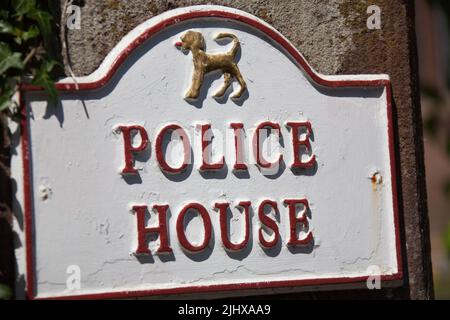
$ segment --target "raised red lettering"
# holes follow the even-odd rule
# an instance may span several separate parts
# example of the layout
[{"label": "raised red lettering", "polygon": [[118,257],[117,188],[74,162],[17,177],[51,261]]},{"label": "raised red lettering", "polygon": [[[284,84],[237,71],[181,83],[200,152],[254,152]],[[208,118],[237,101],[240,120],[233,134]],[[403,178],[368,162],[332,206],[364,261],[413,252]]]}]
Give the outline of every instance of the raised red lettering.
[{"label": "raised red lettering", "polygon": [[[118,129],[123,133],[124,141],[125,166],[122,171],[123,174],[135,174],[139,172],[134,168],[134,163],[133,154],[143,151],[146,149],[149,142],[148,135],[146,131],[142,126],[136,125],[132,125],[130,126],[119,126]],[[141,143],[137,146],[133,146],[132,137],[132,133],[137,131],[141,138]]]},{"label": "raised red lettering", "polygon": [[236,159],[235,162],[234,166],[234,170],[247,170],[247,166],[244,162],[243,141],[243,136],[244,132],[243,127],[245,126],[241,123],[231,123],[230,125],[234,130],[235,152]]},{"label": "raised red lettering", "polygon": [[[305,162],[302,161],[300,151],[301,147],[304,147],[306,149],[305,152],[309,152],[311,149],[310,138],[312,131],[311,123],[308,121],[304,122],[288,122],[287,125],[291,128],[292,132],[292,142],[293,146],[294,160],[292,164],[291,163],[291,168],[295,169],[299,169],[310,168],[314,166],[315,162],[315,156],[316,155],[312,154],[309,160]],[[306,135],[304,139],[299,139],[299,129],[303,127],[306,129]]]},{"label": "raised red lettering", "polygon": [[254,150],[256,157],[257,163],[260,167],[265,168],[271,168],[282,161],[284,155],[280,154],[278,160],[272,163],[268,162],[264,157],[263,158],[260,138],[261,132],[261,130],[266,128],[268,127],[272,129],[273,130],[277,130],[279,135],[279,137],[281,137],[281,133],[279,124],[273,122],[267,121],[259,124],[255,131],[253,146],[257,148]]},{"label": "raised red lettering", "polygon": [[[215,163],[211,163],[210,164],[209,159],[211,155],[210,148],[211,142],[213,137],[210,124],[203,124],[198,126],[201,128],[201,132],[202,158],[202,165],[200,166],[200,170],[219,170],[223,168],[224,166],[224,156],[222,156],[221,160]],[[205,136],[209,133],[211,133],[210,137],[209,139]]]},{"label": "raised red lettering", "polygon": [[[210,218],[208,213],[204,206],[200,204],[196,203],[189,203],[182,209],[177,219],[176,230],[177,228],[177,235],[180,243],[183,248],[190,252],[199,252],[204,250],[208,245],[210,241],[212,232],[212,226]],[[185,231],[184,224],[185,214],[190,210],[196,210],[202,219],[204,227],[204,238],[203,242],[199,245],[194,245],[190,243],[186,236]]]},{"label": "raised red lettering", "polygon": [[146,235],[153,233],[158,233],[159,235],[160,244],[157,253],[168,253],[173,252],[169,245],[167,231],[167,227],[166,222],[168,205],[154,205],[153,209],[157,211],[158,215],[158,227],[146,227],[145,222],[145,215],[147,211],[147,206],[143,206],[133,206],[132,210],[136,213],[137,219],[138,243],[136,254],[151,254],[151,252],[146,241]]},{"label": "raised red lettering", "polygon": [[268,228],[272,230],[274,234],[273,239],[269,241],[265,240],[263,233],[263,227],[261,226],[259,230],[259,241],[262,246],[266,248],[270,248],[275,246],[279,240],[280,236],[279,233],[279,229],[276,221],[272,219],[263,212],[266,206],[272,207],[276,214],[279,214],[277,203],[275,201],[267,200],[263,200],[259,206],[258,211],[258,216],[261,224]]},{"label": "raised red lettering", "polygon": [[[309,224],[306,215],[307,211],[309,208],[309,204],[307,199],[287,199],[283,202],[288,205],[289,210],[290,230],[290,238],[287,245],[306,245],[310,243],[313,238],[312,232],[308,230],[305,236],[301,239],[298,238],[297,233],[297,226],[302,224],[305,229],[309,229]],[[298,205],[302,205],[303,209],[300,217],[297,217],[296,209]]]},{"label": "raised red lettering", "polygon": [[[171,124],[166,126],[158,133],[155,146],[156,156],[158,163],[162,170],[168,173],[174,174],[183,172],[187,167],[190,161],[190,152],[191,148],[188,136],[184,130],[179,125]],[[176,131],[179,135],[182,141],[184,150],[184,158],[182,164],[178,167],[171,167],[166,161],[164,152],[163,148],[163,144],[164,138],[167,133],[172,131]]]},{"label": "raised red lettering", "polygon": [[244,234],[244,238],[241,242],[236,244],[232,243],[228,235],[229,231],[227,227],[228,223],[227,218],[227,211],[229,207],[229,203],[216,203],[215,208],[219,209],[220,221],[221,236],[222,242],[226,250],[236,251],[240,250],[246,247],[249,240],[249,234],[250,230],[249,221],[249,213],[251,204],[250,201],[242,201],[237,205],[244,209],[245,221]]}]

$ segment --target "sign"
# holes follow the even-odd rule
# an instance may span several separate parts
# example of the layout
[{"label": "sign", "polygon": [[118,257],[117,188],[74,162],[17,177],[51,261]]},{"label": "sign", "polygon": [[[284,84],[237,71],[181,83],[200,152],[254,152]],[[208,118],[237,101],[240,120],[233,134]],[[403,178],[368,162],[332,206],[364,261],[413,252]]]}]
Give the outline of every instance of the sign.
[{"label": "sign", "polygon": [[19,182],[24,191],[23,208],[26,218],[27,291],[30,298],[103,298],[227,291],[238,295],[249,289],[309,290],[343,287],[364,287],[373,276],[385,285],[394,285],[402,279],[398,225],[396,178],[390,84],[388,75],[327,76],[316,73],[293,45],[270,25],[242,11],[216,6],[196,6],[166,12],[143,23],[121,40],[95,72],[89,76],[62,80],[57,85],[60,100],[57,106],[49,105],[40,87],[24,86],[21,98],[25,119],[22,128],[23,181]]}]

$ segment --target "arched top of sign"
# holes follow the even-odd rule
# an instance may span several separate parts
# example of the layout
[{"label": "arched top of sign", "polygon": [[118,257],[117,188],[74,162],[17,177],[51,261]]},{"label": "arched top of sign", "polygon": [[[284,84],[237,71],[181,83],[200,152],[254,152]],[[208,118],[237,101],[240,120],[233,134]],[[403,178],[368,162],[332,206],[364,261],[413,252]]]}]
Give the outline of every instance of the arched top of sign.
[{"label": "arched top of sign", "polygon": [[[326,87],[374,87],[389,86],[389,76],[384,74],[370,75],[324,75],[317,72],[311,67],[301,53],[281,33],[264,21],[252,15],[240,10],[221,6],[205,5],[199,5],[171,10],[150,19],[138,26],[123,38],[106,57],[98,69],[88,76],[74,78],[66,78],[56,83],[56,88],[61,91],[98,89],[106,85],[131,53],[147,40],[162,30],[180,23],[196,19],[224,19],[238,22],[256,29],[276,43],[288,53],[309,78],[317,84]],[[30,91],[41,90],[42,88],[31,85],[24,85],[22,89]]]}]

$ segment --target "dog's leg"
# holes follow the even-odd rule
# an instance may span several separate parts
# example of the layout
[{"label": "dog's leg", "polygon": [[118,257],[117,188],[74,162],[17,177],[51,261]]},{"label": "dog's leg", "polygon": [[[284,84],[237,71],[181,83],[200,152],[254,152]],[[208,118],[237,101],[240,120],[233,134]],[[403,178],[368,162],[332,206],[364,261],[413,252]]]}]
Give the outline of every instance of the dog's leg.
[{"label": "dog's leg", "polygon": [[204,72],[202,70],[198,70],[201,68],[196,68],[195,67],[194,72],[192,79],[192,83],[190,88],[187,93],[186,92],[185,98],[190,99],[194,99],[198,98],[203,81],[204,76]]},{"label": "dog's leg", "polygon": [[236,64],[233,64],[233,68],[232,69],[233,73],[240,85],[238,92],[237,92],[230,97],[233,99],[239,99],[244,91],[246,90],[247,86],[244,79],[243,80],[242,74],[241,74],[239,69]]},{"label": "dog's leg", "polygon": [[231,85],[232,81],[232,77],[230,73],[226,72],[224,74],[224,82],[220,90],[215,93],[214,97],[222,97],[225,93],[229,86]]}]

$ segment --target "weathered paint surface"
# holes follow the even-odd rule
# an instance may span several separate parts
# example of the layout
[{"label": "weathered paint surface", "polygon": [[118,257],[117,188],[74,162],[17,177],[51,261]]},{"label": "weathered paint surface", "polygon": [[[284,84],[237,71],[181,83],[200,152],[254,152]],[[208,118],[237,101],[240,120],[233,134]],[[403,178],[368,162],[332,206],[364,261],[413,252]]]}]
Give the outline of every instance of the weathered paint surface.
[{"label": "weathered paint surface", "polygon": [[[106,87],[87,93],[61,93],[62,102],[54,114],[36,93],[28,96],[31,111],[30,126],[36,258],[36,288],[39,297],[69,294],[84,294],[114,291],[172,288],[187,286],[312,279],[365,277],[369,266],[378,266],[384,276],[398,273],[393,194],[391,175],[392,154],[389,149],[387,92],[384,86],[376,88],[330,89],[314,85],[299,66],[275,43],[266,39],[257,30],[229,21],[205,19],[183,23],[165,30],[139,47],[126,61]],[[251,126],[266,119],[279,122],[309,120],[314,126],[313,151],[317,158],[317,167],[301,174],[295,174],[283,167],[275,177],[265,177],[252,165],[245,179],[227,171],[205,178],[195,168],[181,179],[172,179],[161,173],[152,155],[139,161],[140,178],[119,175],[123,162],[122,141],[115,129],[118,125],[139,124],[146,128],[152,138],[163,124],[173,121],[193,131],[195,121],[210,121],[213,127],[223,128],[225,123],[239,121]],[[258,244],[256,216],[253,216],[252,246],[248,251],[229,256],[220,246],[218,222],[210,205],[218,199],[234,203],[244,198],[257,205],[264,197],[278,201],[293,197],[307,197],[311,205],[310,229],[314,234],[314,243],[306,249],[290,250],[285,245],[287,231],[286,208],[280,208],[280,232],[284,242],[274,251],[264,251]],[[193,257],[181,251],[175,237],[175,216],[170,221],[171,241],[174,251],[173,258],[137,258],[131,254],[136,245],[136,220],[129,211],[132,204],[168,203],[176,215],[183,204],[191,201],[203,203],[209,209],[216,237],[208,253]],[[219,102],[211,97],[222,81],[210,76],[199,103],[187,103],[182,97],[190,80],[191,58],[180,53],[173,45],[185,30],[199,29],[205,37],[208,50],[219,52],[224,48],[211,40],[217,31],[232,31],[241,41],[242,49],[239,66],[248,84],[248,95],[237,104],[230,99]],[[93,81],[102,77],[120,52],[156,19],[141,25],[116,46],[97,71],[89,76],[77,79],[78,84]],[[71,265],[79,265],[82,271],[82,288],[80,292],[68,292],[66,288],[66,268]],[[320,77],[332,81],[355,80],[388,80],[385,75],[372,76]],[[198,225],[194,218],[191,236],[198,236]],[[286,145],[285,160],[288,165],[293,158]],[[287,146],[290,138],[288,130],[281,128]]]}]

